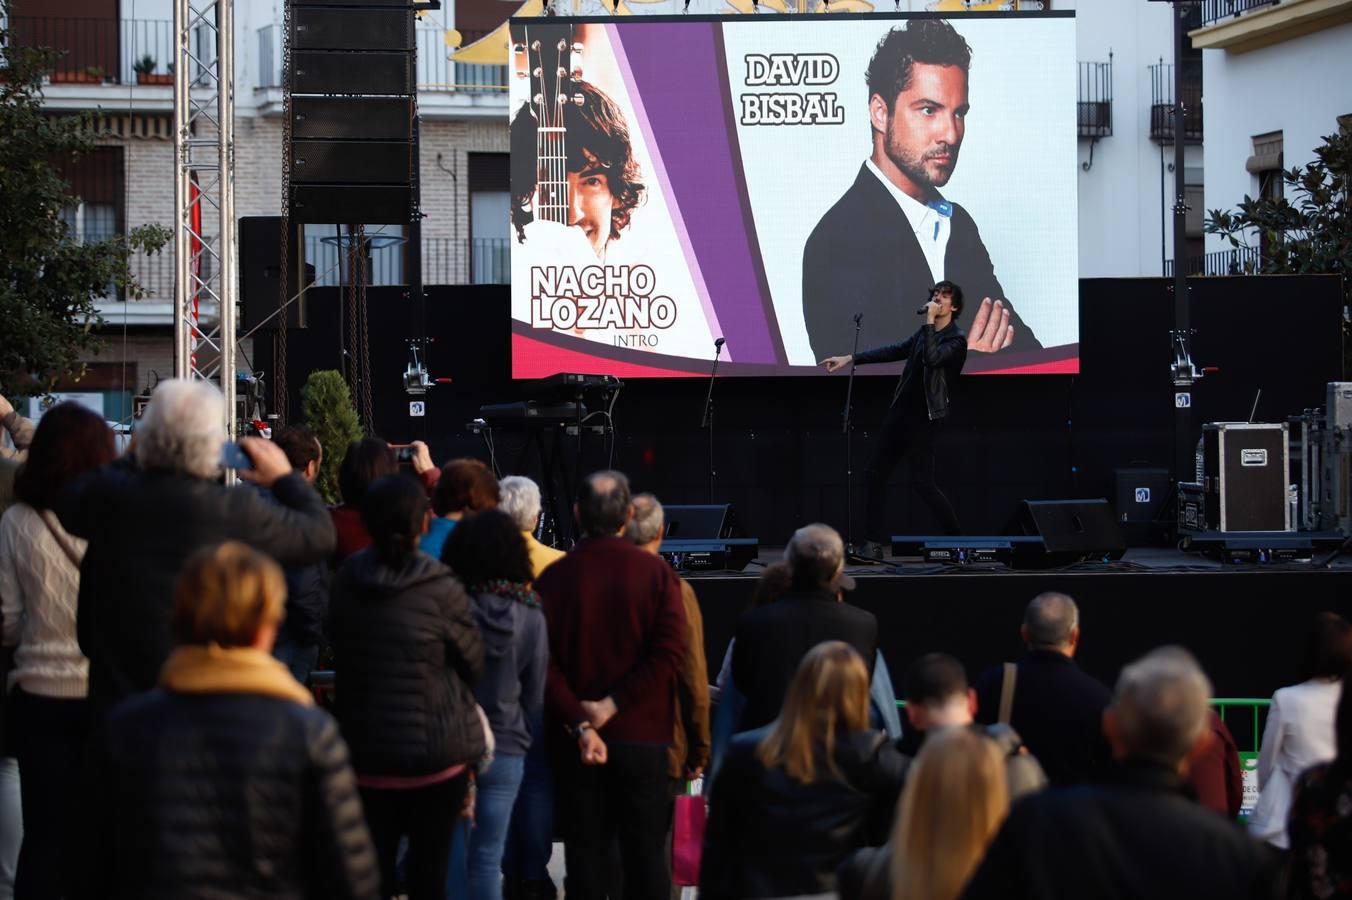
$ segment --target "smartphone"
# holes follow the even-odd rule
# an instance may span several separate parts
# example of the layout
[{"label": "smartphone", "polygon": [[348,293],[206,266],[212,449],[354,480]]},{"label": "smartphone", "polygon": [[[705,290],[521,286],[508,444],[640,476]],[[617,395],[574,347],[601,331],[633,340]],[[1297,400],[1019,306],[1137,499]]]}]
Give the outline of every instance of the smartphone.
[{"label": "smartphone", "polygon": [[221,456],[221,468],[239,470],[253,468],[253,461],[237,442],[229,441],[223,445]]},{"label": "smartphone", "polygon": [[414,448],[410,445],[400,445],[392,444],[390,446],[394,453],[397,462],[409,462],[413,459],[414,453]]}]

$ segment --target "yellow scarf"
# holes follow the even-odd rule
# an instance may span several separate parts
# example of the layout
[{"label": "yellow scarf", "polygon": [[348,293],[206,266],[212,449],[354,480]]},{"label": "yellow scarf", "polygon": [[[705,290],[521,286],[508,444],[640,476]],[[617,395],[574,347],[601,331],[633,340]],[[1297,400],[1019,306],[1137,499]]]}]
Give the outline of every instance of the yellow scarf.
[{"label": "yellow scarf", "polygon": [[191,694],[241,693],[266,695],[306,705],[314,704],[313,696],[292,677],[288,669],[268,653],[249,647],[225,647],[210,644],[180,646],[171,655],[160,672],[160,685],[173,692]]}]

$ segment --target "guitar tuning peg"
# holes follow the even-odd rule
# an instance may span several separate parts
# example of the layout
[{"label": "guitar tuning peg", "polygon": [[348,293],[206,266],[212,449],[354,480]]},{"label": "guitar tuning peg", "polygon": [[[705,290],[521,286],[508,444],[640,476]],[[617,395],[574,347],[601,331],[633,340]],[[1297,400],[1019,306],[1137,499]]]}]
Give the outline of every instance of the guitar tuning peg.
[{"label": "guitar tuning peg", "polygon": [[564,39],[561,38],[557,45],[557,49],[561,52],[568,48],[568,42]]},{"label": "guitar tuning peg", "polygon": [[532,99],[533,104],[537,105],[541,105],[543,102],[543,95],[537,92]]},{"label": "guitar tuning peg", "polygon": [[556,77],[562,78],[567,76],[567,70],[563,66],[559,66],[556,70]]},{"label": "guitar tuning peg", "polygon": [[533,76],[538,79],[542,78],[543,74],[542,67],[536,67],[533,71]]},{"label": "guitar tuning peg", "polygon": [[541,42],[537,39],[531,43],[531,48],[538,53],[541,48]]}]

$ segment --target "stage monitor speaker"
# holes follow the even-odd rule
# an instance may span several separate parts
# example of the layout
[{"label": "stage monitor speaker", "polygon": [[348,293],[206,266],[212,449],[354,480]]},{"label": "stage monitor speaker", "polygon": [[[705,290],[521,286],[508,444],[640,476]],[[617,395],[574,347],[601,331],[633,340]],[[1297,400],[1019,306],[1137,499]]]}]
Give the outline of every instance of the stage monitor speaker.
[{"label": "stage monitor speaker", "polygon": [[1119,467],[1114,470],[1114,496],[1116,517],[1129,546],[1141,546],[1159,544],[1167,536],[1168,526],[1161,518],[1171,485],[1169,470],[1164,468],[1140,467]]},{"label": "stage monitor speaker", "polygon": [[387,51],[409,51],[416,45],[410,10],[398,8],[301,8],[295,9],[292,15],[292,46],[294,50]]},{"label": "stage monitor speaker", "polygon": [[[238,224],[239,280],[243,330],[276,330],[283,316],[277,313],[281,290],[281,217],[271,216],[240,217]],[[299,295],[298,299],[288,305],[285,315],[288,328],[303,328],[307,326],[307,301],[303,289],[314,283],[314,269],[303,261],[303,226],[293,220],[288,242],[287,274],[291,286],[286,293],[288,297]]]},{"label": "stage monitor speaker", "polygon": [[290,218],[294,222],[331,224],[336,223],[358,222],[369,225],[400,225],[410,223],[412,207],[412,187],[405,186],[362,185],[358,184],[320,185],[297,184],[291,186]]},{"label": "stage monitor speaker", "polygon": [[1058,565],[1085,560],[1120,559],[1125,550],[1125,542],[1106,498],[1071,500],[1025,500],[1021,510],[1021,522],[1025,534],[1040,536],[1046,552],[1046,565]]},{"label": "stage monitor speaker", "polygon": [[342,141],[304,140],[293,143],[291,183],[296,184],[367,184],[410,185],[412,181],[412,143],[408,141]]},{"label": "stage monitor speaker", "polygon": [[318,97],[296,96],[292,98],[292,136],[294,140],[341,140],[408,141],[411,136],[413,108],[409,99],[402,97]]},{"label": "stage monitor speaker", "polygon": [[415,81],[415,56],[408,52],[346,52],[297,50],[292,53],[292,79],[291,90],[293,94],[321,94],[408,95],[413,93]]},{"label": "stage monitor speaker", "polygon": [[672,505],[664,506],[665,523],[666,529],[664,538],[677,541],[709,540],[736,536],[736,518],[731,504],[714,504],[710,505]]}]

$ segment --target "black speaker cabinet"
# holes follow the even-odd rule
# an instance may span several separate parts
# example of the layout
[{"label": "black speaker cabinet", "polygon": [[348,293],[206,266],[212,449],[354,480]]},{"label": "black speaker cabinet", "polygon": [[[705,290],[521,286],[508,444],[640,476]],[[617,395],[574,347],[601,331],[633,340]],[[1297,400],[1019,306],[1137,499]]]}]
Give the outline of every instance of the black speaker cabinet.
[{"label": "black speaker cabinet", "polygon": [[[240,217],[238,224],[239,284],[242,313],[241,325],[244,330],[276,330],[283,318],[277,312],[281,291],[281,217],[269,216]],[[287,306],[285,314],[288,328],[303,328],[307,326],[307,308],[305,291],[315,280],[313,267],[304,263],[302,224],[292,221],[288,243],[288,297],[299,297]]]},{"label": "black speaker cabinet", "polygon": [[412,15],[408,9],[394,8],[327,8],[299,7],[293,11],[291,24],[293,50],[407,51],[415,47]]},{"label": "black speaker cabinet", "polygon": [[410,141],[340,141],[306,140],[294,142],[292,153],[292,168],[291,179],[293,184],[319,183],[330,184],[388,184],[409,185],[412,181],[412,145]]},{"label": "black speaker cabinet", "polygon": [[1024,534],[1040,536],[1046,556],[1045,563],[1049,565],[1061,565],[1083,560],[1104,559],[1120,559],[1125,551],[1125,541],[1106,498],[1068,500],[1024,500],[1021,516]]},{"label": "black speaker cabinet", "polygon": [[1288,497],[1289,447],[1287,425],[1262,423],[1209,423],[1203,426],[1203,483],[1206,525],[1209,530],[1228,532],[1269,532],[1293,530]]},{"label": "black speaker cabinet", "polygon": [[415,85],[414,56],[407,52],[345,52],[296,50],[292,56],[292,92],[298,94],[366,94],[371,95],[412,94]]},{"label": "black speaker cabinet", "polygon": [[406,224],[410,221],[412,208],[412,188],[408,186],[358,185],[315,185],[300,184],[291,186],[290,218],[294,222],[330,224],[334,223],[357,222],[368,224]]},{"label": "black speaker cabinet", "polygon": [[409,141],[411,134],[411,120],[413,109],[409,99],[401,97],[318,97],[296,96],[292,98],[292,136],[294,140],[338,140]]},{"label": "black speaker cabinet", "polygon": [[730,504],[715,504],[711,505],[664,505],[666,531],[664,537],[673,540],[700,540],[733,537],[736,526],[735,515]]}]

